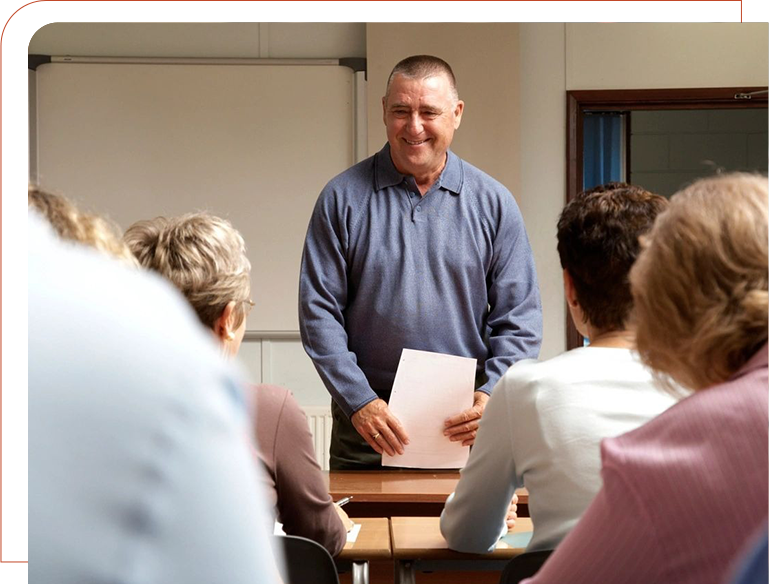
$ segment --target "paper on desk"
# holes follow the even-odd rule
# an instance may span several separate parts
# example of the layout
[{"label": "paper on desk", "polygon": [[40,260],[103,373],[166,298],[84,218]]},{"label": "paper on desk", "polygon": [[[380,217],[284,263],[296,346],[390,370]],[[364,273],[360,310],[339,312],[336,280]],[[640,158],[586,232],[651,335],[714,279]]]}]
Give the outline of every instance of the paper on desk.
[{"label": "paper on desk", "polygon": [[[361,529],[361,523],[354,523],[353,526],[349,532],[347,532],[347,543],[355,543]],[[283,524],[275,520],[273,532],[273,535],[287,535],[283,529]]]},{"label": "paper on desk", "polygon": [[352,528],[347,534],[347,543],[355,543],[360,532],[362,523],[355,523]]},{"label": "paper on desk", "polygon": [[404,450],[404,454],[391,456],[383,452],[382,465],[415,468],[461,468],[466,464],[469,454],[469,447],[457,442],[452,442],[443,433],[445,429],[444,423],[446,419],[472,407],[477,359],[403,348],[388,407],[404,426],[410,441]]}]

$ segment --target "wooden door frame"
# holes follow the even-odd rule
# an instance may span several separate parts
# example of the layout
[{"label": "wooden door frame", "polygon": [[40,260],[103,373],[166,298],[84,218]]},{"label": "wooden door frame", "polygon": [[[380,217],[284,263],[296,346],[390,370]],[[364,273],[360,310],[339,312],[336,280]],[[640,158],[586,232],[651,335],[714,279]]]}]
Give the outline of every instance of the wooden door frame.
[{"label": "wooden door frame", "polygon": [[[711,109],[750,109],[767,107],[767,94],[752,95],[748,98],[737,96],[767,90],[767,87],[730,87],[724,88],[606,90],[575,90],[566,92],[567,123],[566,150],[566,202],[571,201],[581,189],[583,178],[583,127],[585,111],[667,110]],[[567,350],[582,346],[583,342],[566,308],[566,332]]]}]

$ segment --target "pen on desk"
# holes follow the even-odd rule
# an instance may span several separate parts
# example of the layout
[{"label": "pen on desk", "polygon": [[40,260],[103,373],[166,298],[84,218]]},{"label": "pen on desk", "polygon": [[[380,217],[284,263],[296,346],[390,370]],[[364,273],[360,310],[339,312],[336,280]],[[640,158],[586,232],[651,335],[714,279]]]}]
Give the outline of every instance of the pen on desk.
[{"label": "pen on desk", "polygon": [[353,497],[352,496],[348,496],[341,499],[336,503],[339,507],[342,507],[351,501]]}]

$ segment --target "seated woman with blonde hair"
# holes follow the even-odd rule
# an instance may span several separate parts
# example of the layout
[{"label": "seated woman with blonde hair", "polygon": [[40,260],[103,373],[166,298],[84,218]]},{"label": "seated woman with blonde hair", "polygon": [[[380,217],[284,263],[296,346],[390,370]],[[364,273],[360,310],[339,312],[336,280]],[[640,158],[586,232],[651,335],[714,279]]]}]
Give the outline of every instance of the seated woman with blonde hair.
[{"label": "seated woman with blonde hair", "polygon": [[[172,282],[189,301],[203,324],[210,329],[221,344],[224,353],[231,358],[237,354],[245,332],[247,314],[253,305],[250,296],[250,263],[245,254],[245,245],[241,236],[226,220],[204,213],[194,213],[175,218],[160,218],[136,223],[125,232],[124,239],[142,266],[157,272]],[[259,385],[252,391],[258,453],[266,471],[271,502],[286,533],[309,538],[321,544],[333,555],[338,554],[346,543],[345,513],[331,501],[315,457],[311,436],[304,413],[288,390],[277,386]]]},{"label": "seated woman with blonde hair", "polygon": [[665,388],[677,383],[695,392],[640,428],[602,443],[602,489],[579,522],[530,583],[592,583],[597,582],[703,584],[724,582],[730,563],[767,518],[769,397],[767,367],[768,244],[767,209],[769,202],[766,178],[742,173],[699,180],[673,197],[668,211],[659,216],[631,273],[631,286],[635,305],[638,353]]}]

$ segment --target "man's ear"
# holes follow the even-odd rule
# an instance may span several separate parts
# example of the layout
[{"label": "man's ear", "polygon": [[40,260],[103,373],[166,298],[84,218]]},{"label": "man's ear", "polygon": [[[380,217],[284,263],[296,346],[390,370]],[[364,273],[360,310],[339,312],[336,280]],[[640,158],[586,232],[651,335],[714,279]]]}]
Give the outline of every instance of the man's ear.
[{"label": "man's ear", "polygon": [[220,315],[216,320],[214,324],[214,333],[221,342],[231,341],[234,337],[233,331],[234,329],[234,311],[236,303],[234,301],[230,301],[225,307]]},{"label": "man's ear", "polygon": [[464,108],[464,102],[459,99],[454,109],[454,114],[455,118],[454,123],[454,129],[456,130],[460,127],[463,112]]},{"label": "man's ear", "polygon": [[564,291],[567,303],[567,304],[573,308],[576,308],[579,304],[577,297],[573,279],[567,269],[563,269],[563,273]]}]

